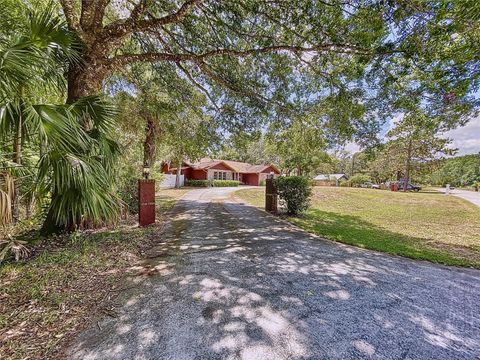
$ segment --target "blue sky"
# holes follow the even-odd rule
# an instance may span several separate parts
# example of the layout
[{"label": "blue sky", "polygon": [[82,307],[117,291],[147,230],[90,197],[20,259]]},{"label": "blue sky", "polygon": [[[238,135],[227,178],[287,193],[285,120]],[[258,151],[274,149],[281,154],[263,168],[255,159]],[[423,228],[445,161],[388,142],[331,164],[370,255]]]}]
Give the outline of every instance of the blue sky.
[{"label": "blue sky", "polygon": [[[452,147],[458,149],[457,155],[475,154],[480,153],[480,115],[474,118],[473,118],[463,127],[458,128],[445,133],[444,136],[452,139]],[[350,143],[345,146],[345,150],[346,150],[352,153],[359,151],[359,147],[354,143]],[[398,118],[392,118],[385,126],[385,133],[389,130],[397,119]]]},{"label": "blue sky", "polygon": [[458,155],[473,154],[480,152],[480,115],[471,120],[467,125],[448,132],[445,135],[453,140],[453,148],[459,148]]}]

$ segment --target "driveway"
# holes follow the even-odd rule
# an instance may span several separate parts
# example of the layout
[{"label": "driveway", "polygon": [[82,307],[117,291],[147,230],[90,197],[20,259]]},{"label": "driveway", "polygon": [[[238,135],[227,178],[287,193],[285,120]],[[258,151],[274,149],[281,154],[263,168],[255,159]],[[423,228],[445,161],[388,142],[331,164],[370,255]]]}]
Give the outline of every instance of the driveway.
[{"label": "driveway", "polygon": [[235,189],[213,189],[191,190],[176,207],[174,220],[161,236],[166,242],[153,251],[143,276],[134,276],[125,287],[137,286],[121,295],[118,316],[99,320],[78,337],[68,354],[70,359],[434,359],[478,359],[480,355],[480,271],[445,267],[424,262],[386,255],[320,239],[296,229],[254,208],[236,202],[228,197]]},{"label": "driveway", "polygon": [[[450,190],[450,194],[464,199],[480,207],[480,192],[468,191],[469,190],[453,189],[455,190]],[[438,188],[435,190],[445,193],[446,189],[444,188]]]}]

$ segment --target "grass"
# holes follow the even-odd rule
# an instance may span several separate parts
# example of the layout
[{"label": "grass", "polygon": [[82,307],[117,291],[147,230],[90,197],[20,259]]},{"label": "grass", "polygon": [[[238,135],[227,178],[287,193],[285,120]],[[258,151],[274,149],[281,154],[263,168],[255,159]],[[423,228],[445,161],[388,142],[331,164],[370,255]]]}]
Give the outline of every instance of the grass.
[{"label": "grass", "polygon": [[163,224],[168,218],[168,213],[179,198],[189,190],[169,190],[161,190],[157,195],[157,225],[138,229],[133,217],[124,222],[117,228],[98,231],[80,232],[47,239],[37,239],[35,245],[31,245],[32,257],[23,263],[10,262],[0,266],[0,359],[41,359],[64,358],[63,351],[75,333],[82,329],[95,315],[104,314],[115,316],[115,297],[122,288],[125,275],[136,276],[132,269],[142,258],[143,253],[157,242]]},{"label": "grass", "polygon": [[[373,250],[450,265],[465,266],[480,268],[480,209],[467,201],[453,196],[448,196],[432,191],[413,193],[393,192],[367,189],[315,187],[312,199],[312,207],[300,218],[288,218],[289,221],[308,231],[333,240]],[[245,201],[259,207],[263,206],[264,194],[262,189],[239,190],[236,194]]]}]

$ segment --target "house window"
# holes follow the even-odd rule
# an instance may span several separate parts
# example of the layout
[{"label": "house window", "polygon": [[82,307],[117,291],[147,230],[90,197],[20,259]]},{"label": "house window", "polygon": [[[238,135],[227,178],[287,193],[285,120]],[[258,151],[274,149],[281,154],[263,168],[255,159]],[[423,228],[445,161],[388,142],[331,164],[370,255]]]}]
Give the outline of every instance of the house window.
[{"label": "house window", "polygon": [[227,173],[225,172],[223,172],[223,180],[226,180],[227,178]]},{"label": "house window", "polygon": [[215,171],[214,174],[214,179],[217,180],[218,178],[218,172]]}]

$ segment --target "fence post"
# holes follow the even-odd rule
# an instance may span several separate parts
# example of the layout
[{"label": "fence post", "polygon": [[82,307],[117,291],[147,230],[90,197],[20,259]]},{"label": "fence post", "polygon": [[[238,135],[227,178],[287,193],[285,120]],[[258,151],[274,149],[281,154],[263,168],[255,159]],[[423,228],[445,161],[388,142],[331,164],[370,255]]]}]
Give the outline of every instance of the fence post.
[{"label": "fence post", "polygon": [[139,215],[139,225],[144,226],[155,223],[155,180],[151,179],[140,179],[138,183]]},{"label": "fence post", "polygon": [[272,175],[268,175],[266,179],[265,208],[266,211],[273,213],[277,213],[277,191],[274,180],[274,176]]}]

